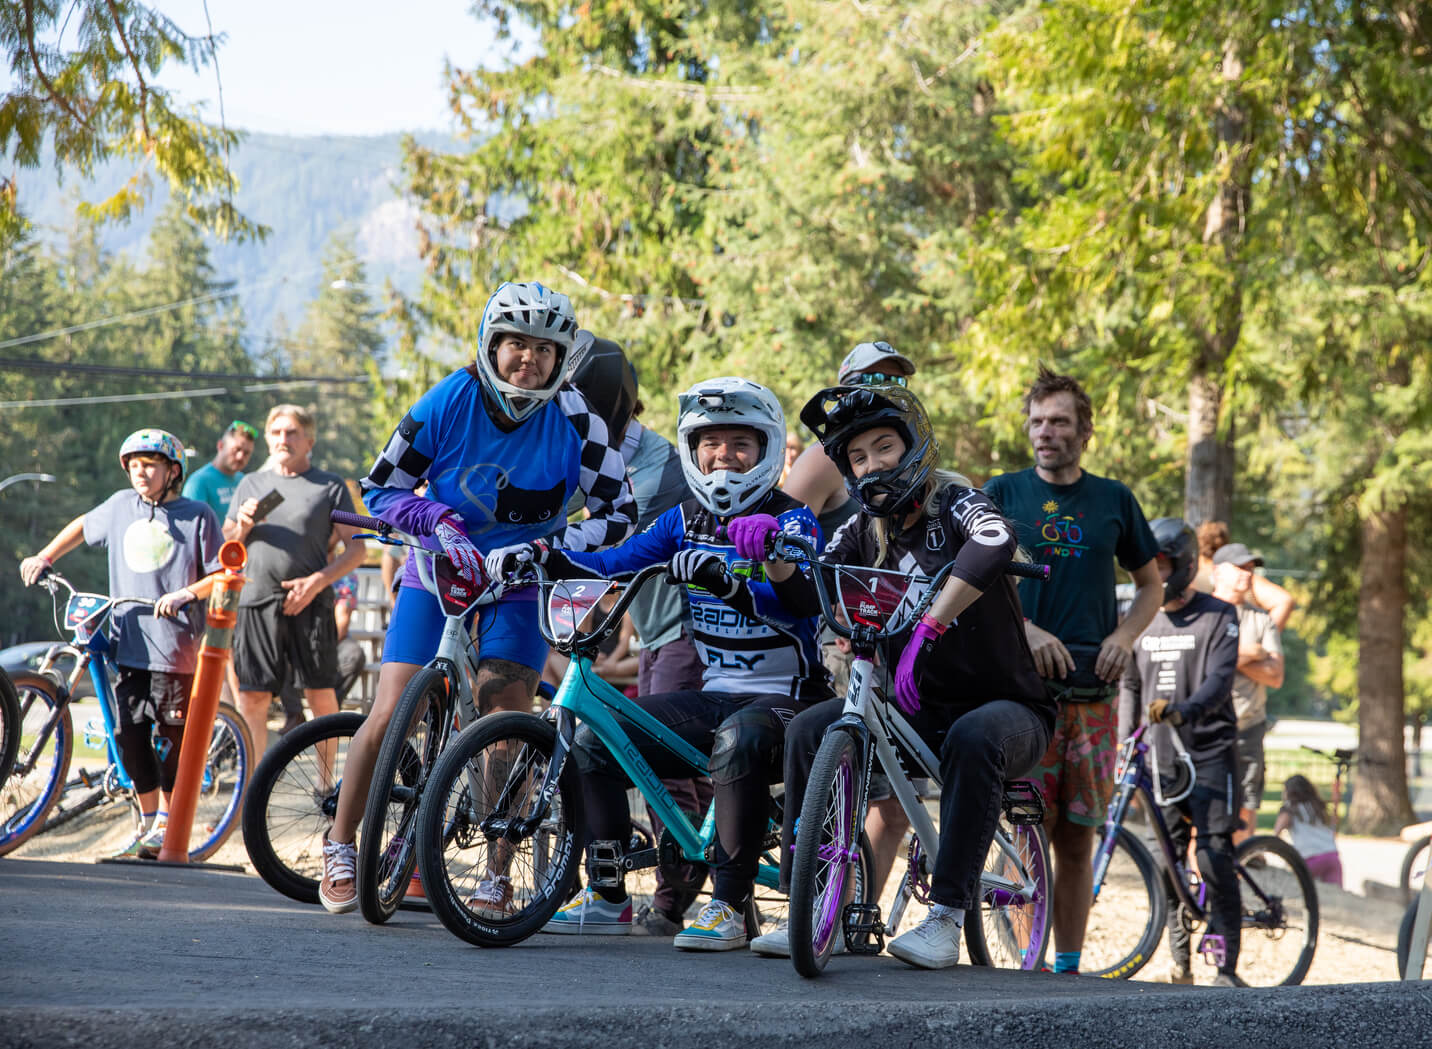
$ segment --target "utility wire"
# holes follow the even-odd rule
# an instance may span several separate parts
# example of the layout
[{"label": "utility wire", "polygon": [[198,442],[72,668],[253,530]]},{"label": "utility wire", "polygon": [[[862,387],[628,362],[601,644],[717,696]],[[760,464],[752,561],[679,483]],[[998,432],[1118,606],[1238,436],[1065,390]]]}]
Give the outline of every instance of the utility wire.
[{"label": "utility wire", "polygon": [[[211,397],[231,394],[235,391],[227,387],[213,387],[194,390],[153,392],[137,394],[109,395],[82,397],[0,402],[0,410],[104,404]],[[241,387],[241,391],[246,393],[313,385],[314,379],[291,379],[278,381],[252,384]]]},{"label": "utility wire", "polygon": [[74,362],[54,362],[22,358],[0,357],[0,370],[6,370],[115,376],[134,378],[171,378],[207,380],[231,382],[255,382],[284,384],[299,383],[322,385],[343,385],[367,382],[367,377],[317,376],[280,376],[249,373],[220,373],[151,368],[142,368]]}]

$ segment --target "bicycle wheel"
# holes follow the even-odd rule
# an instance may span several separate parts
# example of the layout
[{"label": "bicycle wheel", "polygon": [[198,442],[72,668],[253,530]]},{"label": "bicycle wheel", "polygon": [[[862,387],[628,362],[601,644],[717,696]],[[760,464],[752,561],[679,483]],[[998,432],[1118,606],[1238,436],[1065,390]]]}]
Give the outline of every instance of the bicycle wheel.
[{"label": "bicycle wheel", "polygon": [[0,787],[0,856],[16,849],[44,826],[46,818],[63,791],[71,759],[73,736],[69,705],[60,710],[52,726],[46,731],[58,704],[58,687],[50,678],[28,673],[18,673],[12,676],[19,707],[19,734],[16,758],[12,770]]},{"label": "bicycle wheel", "polygon": [[486,715],[453,739],[433,767],[419,809],[417,838],[419,863],[428,900],[445,927],[465,941],[486,948],[518,943],[540,930],[572,892],[577,878],[581,851],[582,799],[576,770],[570,761],[562,768],[550,801],[538,794],[555,749],[555,728],[548,722],[527,713],[507,712]]},{"label": "bicycle wheel", "polygon": [[1404,857],[1402,864],[1399,883],[1402,887],[1404,902],[1411,902],[1422,887],[1424,877],[1432,857],[1432,834],[1413,842]]},{"label": "bicycle wheel", "polygon": [[0,786],[7,782],[18,752],[21,733],[20,728],[21,717],[18,694],[12,681],[4,670],[0,668]]},{"label": "bicycle wheel", "polygon": [[253,769],[253,742],[248,726],[237,709],[227,702],[220,702],[213,725],[192,828],[189,858],[191,862],[203,861],[219,849],[239,824],[243,795]]},{"label": "bicycle wheel", "polygon": [[803,801],[791,869],[788,929],[793,965],[803,977],[819,976],[843,934],[845,905],[864,900],[855,896],[860,833],[861,754],[859,744],[850,732],[838,730],[827,733],[816,754]]},{"label": "bicycle wheel", "polygon": [[1159,945],[1165,926],[1167,911],[1163,874],[1143,841],[1126,827],[1119,826],[1109,866],[1090,913],[1082,951],[1080,969],[1083,974],[1120,979],[1130,979],[1149,962]]},{"label": "bicycle wheel", "polygon": [[1319,922],[1319,903],[1315,885],[1303,859],[1290,843],[1267,834],[1247,838],[1236,850],[1242,907],[1241,950],[1237,965],[1238,975],[1251,986],[1295,985],[1302,982],[1312,962],[1317,942]]},{"label": "bicycle wheel", "polygon": [[1042,826],[1013,826],[1002,817],[986,858],[978,916],[966,915],[965,938],[973,964],[1036,971],[1042,967],[1048,946],[1052,900],[1048,841]]},{"label": "bicycle wheel", "polygon": [[402,902],[417,862],[414,828],[423,788],[434,761],[447,738],[451,683],[441,670],[429,667],[418,671],[405,688],[394,709],[376,759],[358,839],[357,893],[362,913],[370,923],[386,923]]},{"label": "bicycle wheel", "polygon": [[258,765],[244,795],[242,821],[244,844],[256,871],[272,888],[302,903],[318,904],[318,889],[323,871],[322,839],[333,822],[349,742],[364,719],[357,712],[342,712],[307,721],[281,737]]}]

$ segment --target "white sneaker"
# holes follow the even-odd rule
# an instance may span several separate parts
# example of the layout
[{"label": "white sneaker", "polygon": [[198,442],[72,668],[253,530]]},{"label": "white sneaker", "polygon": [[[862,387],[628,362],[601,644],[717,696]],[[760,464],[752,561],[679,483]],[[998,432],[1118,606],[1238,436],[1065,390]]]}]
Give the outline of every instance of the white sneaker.
[{"label": "white sneaker", "polygon": [[698,918],[673,938],[673,945],[681,950],[723,951],[741,948],[747,945],[747,936],[744,915],[728,904],[714,898],[703,907]]},{"label": "white sneaker", "polygon": [[963,915],[955,916],[937,905],[919,925],[887,944],[887,953],[914,966],[929,969],[940,969],[957,965],[963,925]]},{"label": "white sneaker", "polygon": [[346,913],[355,910],[358,905],[356,890],[356,865],[357,853],[355,843],[330,842],[325,835],[323,839],[323,874],[319,889],[319,898],[324,909],[331,913]]},{"label": "white sneaker", "polygon": [[482,880],[467,901],[468,907],[479,915],[492,920],[503,920],[509,918],[516,912],[512,904],[513,890],[510,879],[504,875],[497,875],[489,872],[488,876]]},{"label": "white sneaker", "polygon": [[[788,923],[783,921],[773,930],[750,941],[750,948],[753,953],[765,957],[789,958],[791,954]],[[842,954],[847,951],[843,930],[837,934],[832,954]]]}]

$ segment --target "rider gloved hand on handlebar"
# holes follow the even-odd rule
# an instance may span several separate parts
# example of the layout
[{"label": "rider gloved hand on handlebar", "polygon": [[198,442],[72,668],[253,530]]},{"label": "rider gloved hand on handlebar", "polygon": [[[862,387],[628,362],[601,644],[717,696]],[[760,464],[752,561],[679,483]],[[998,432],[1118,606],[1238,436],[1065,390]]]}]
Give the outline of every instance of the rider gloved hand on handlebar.
[{"label": "rider gloved hand on handlebar", "polygon": [[445,515],[434,528],[433,535],[441,545],[444,553],[449,559],[460,576],[476,587],[481,587],[484,583],[482,556],[458,525],[455,517]]},{"label": "rider gloved hand on handlebar", "polygon": [[752,514],[731,520],[727,527],[727,533],[739,557],[754,561],[764,561],[767,556],[767,545],[771,537],[781,533],[781,526],[775,517],[769,514]]},{"label": "rider gloved hand on handlebar", "polygon": [[669,563],[668,577],[672,582],[686,583],[701,587],[722,600],[728,600],[736,595],[741,587],[741,581],[732,574],[726,562],[720,555],[710,551],[692,548],[680,550],[673,555]]},{"label": "rider gloved hand on handlebar", "polygon": [[919,684],[926,664],[938,641],[948,628],[927,614],[922,616],[902,654],[896,671],[895,692],[897,707],[907,715],[913,715],[920,710]]},{"label": "rider gloved hand on handlebar", "polygon": [[562,550],[554,547],[546,540],[538,540],[530,543],[514,544],[498,548],[488,553],[483,562],[489,578],[506,580],[519,572],[524,565],[532,564],[544,566],[548,578],[561,579],[581,577],[584,573],[568,559]]}]

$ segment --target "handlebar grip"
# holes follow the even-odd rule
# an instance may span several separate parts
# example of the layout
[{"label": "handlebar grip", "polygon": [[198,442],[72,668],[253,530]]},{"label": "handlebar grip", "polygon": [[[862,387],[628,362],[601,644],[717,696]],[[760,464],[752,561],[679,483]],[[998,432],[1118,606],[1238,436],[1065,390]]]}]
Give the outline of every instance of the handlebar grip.
[{"label": "handlebar grip", "polygon": [[1023,562],[1010,562],[1006,569],[1007,574],[1033,579],[1046,583],[1050,577],[1050,565],[1037,563]]},{"label": "handlebar grip", "polygon": [[337,524],[348,525],[386,535],[394,529],[391,525],[379,519],[363,515],[340,510],[333,510],[330,514],[330,521]]}]

